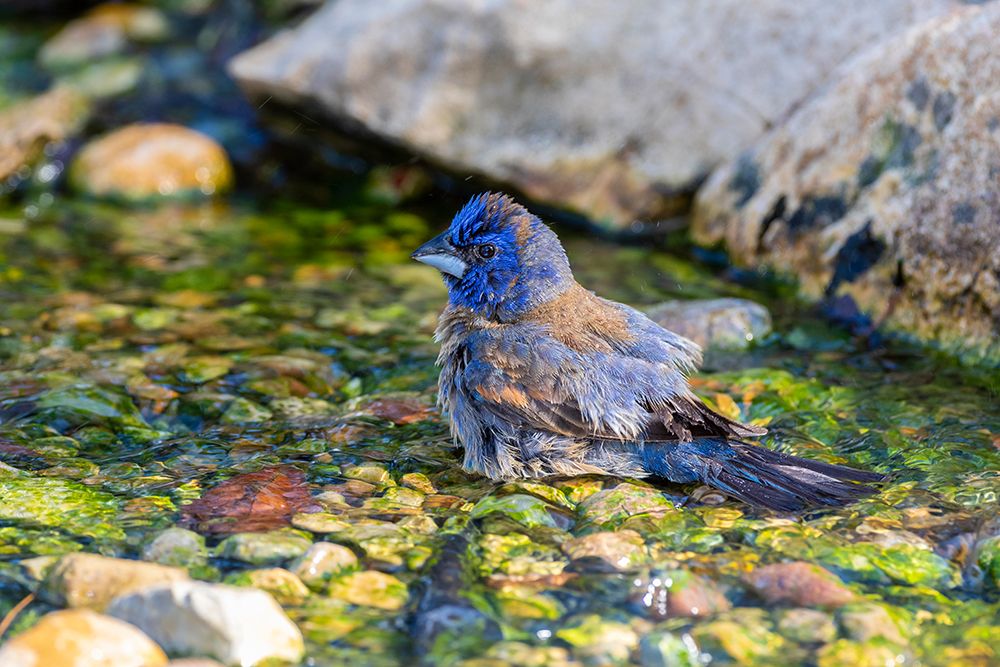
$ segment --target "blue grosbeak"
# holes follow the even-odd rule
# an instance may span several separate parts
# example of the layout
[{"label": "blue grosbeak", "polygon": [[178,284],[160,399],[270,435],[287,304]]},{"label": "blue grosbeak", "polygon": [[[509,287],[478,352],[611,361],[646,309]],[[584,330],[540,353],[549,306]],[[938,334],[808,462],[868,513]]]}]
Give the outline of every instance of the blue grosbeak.
[{"label": "blue grosbeak", "polygon": [[747,502],[782,510],[797,510],[813,505],[839,505],[873,491],[862,483],[880,480],[880,475],[787,455],[747,443],[744,439],[765,434],[763,428],[737,423],[711,410],[691,393],[686,377],[700,361],[700,348],[692,341],[666,330],[628,306],[601,298],[577,284],[557,236],[538,218],[507,196],[490,193],[474,197],[454,218],[448,230],[417,249],[412,258],[439,269],[449,290],[449,302],[440,319],[435,338],[440,342],[439,402],[450,416],[452,432],[465,449],[464,469],[497,479],[586,474],[663,478],[676,483],[702,482]]}]

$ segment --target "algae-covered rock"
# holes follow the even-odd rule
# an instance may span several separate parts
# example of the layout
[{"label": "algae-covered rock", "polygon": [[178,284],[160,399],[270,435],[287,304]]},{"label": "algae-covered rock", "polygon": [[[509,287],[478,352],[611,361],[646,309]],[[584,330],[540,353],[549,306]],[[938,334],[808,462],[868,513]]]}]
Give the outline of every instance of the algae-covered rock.
[{"label": "algae-covered rock", "polygon": [[871,642],[862,643],[841,639],[823,647],[817,654],[817,667],[881,667],[898,664],[897,659],[900,655],[898,648],[885,643]]},{"label": "algae-covered rock", "polygon": [[708,579],[684,570],[667,570],[634,579],[630,599],[634,607],[653,619],[684,617],[702,617],[715,615],[729,610],[731,605],[723,593],[715,583]]},{"label": "algae-covered rock", "polygon": [[832,617],[828,613],[818,610],[802,608],[779,610],[777,617],[777,630],[785,637],[793,641],[808,644],[826,644],[836,639],[837,629]]},{"label": "algae-covered rock", "polygon": [[519,641],[500,641],[489,647],[482,657],[487,661],[494,660],[506,665],[516,665],[520,667],[578,667],[580,663],[572,660],[568,651],[564,647],[550,646],[535,646]]},{"label": "algae-covered rock", "polygon": [[0,519],[29,527],[49,527],[58,528],[69,533],[98,540],[122,540],[126,536],[117,522],[120,502],[116,497],[72,481],[53,478],[35,478],[9,477],[0,479]]},{"label": "algae-covered rock", "polygon": [[360,480],[377,486],[382,485],[389,486],[396,485],[391,475],[385,467],[377,464],[361,464],[363,465],[348,466],[343,471],[343,476],[348,479]]},{"label": "algae-covered rock", "polygon": [[744,608],[731,611],[722,618],[694,626],[692,636],[703,652],[709,654],[723,662],[728,661],[746,665],[795,664],[798,660],[796,653],[784,638],[771,630],[764,610]]},{"label": "algae-covered rock", "polygon": [[[325,512],[316,512],[314,513],[298,513],[293,516],[291,522],[293,527],[303,530],[318,534],[336,533],[344,530],[349,527],[349,523],[337,515]],[[339,504],[344,504],[342,495],[338,500]],[[322,498],[317,497],[316,500],[322,502]]]},{"label": "algae-covered rock", "polygon": [[104,608],[111,599],[119,595],[170,582],[188,580],[188,574],[182,569],[151,563],[106,557],[94,554],[76,553],[64,555],[48,572],[39,594],[53,604],[72,607],[84,607],[100,610]]},{"label": "algae-covered rock", "polygon": [[555,597],[545,594],[519,588],[512,588],[496,592],[493,597],[496,606],[501,616],[512,619],[549,620],[555,620],[559,618],[565,613],[563,607]]},{"label": "algae-covered rock", "polygon": [[700,652],[689,637],[685,638],[674,633],[658,631],[643,637],[640,643],[640,657],[639,662],[642,667],[700,667],[704,664]]},{"label": "algae-covered rock", "polygon": [[554,509],[543,500],[535,496],[524,494],[512,494],[504,496],[486,496],[476,504],[471,513],[472,518],[479,519],[494,515],[500,515],[509,518],[526,528],[543,527],[557,528],[565,525],[565,521],[559,521]]},{"label": "algae-covered rock", "polygon": [[400,479],[400,484],[405,487],[414,489],[424,494],[435,494],[437,490],[433,483],[427,476],[422,473],[415,472],[404,474]]},{"label": "algae-covered rock", "polygon": [[311,545],[307,551],[293,561],[289,567],[296,574],[308,585],[317,588],[323,586],[329,579],[347,569],[354,568],[358,563],[358,558],[352,550],[342,545],[325,542],[318,542]]},{"label": "algae-covered rock", "polygon": [[609,531],[593,533],[567,541],[561,546],[566,555],[579,566],[595,562],[600,563],[602,568],[625,571],[632,570],[646,561],[648,556],[642,536],[631,530]]},{"label": "algae-covered rock", "polygon": [[138,626],[170,654],[211,656],[226,664],[254,666],[269,660],[297,663],[304,655],[303,636],[270,595],[260,590],[197,582],[179,582],[171,585],[147,589],[115,599],[108,609],[108,614]]},{"label": "algae-covered rock", "polygon": [[613,528],[630,517],[643,514],[661,515],[675,510],[673,504],[654,488],[639,486],[629,483],[621,483],[613,488],[601,490],[591,495],[579,505],[579,510],[582,517],[587,523]]},{"label": "algae-covered rock", "polygon": [[240,571],[232,573],[225,578],[223,583],[230,585],[256,588],[270,593],[279,604],[286,605],[299,605],[309,596],[310,591],[299,577],[294,573],[282,568],[264,568]]},{"label": "algae-covered rock", "polygon": [[207,564],[208,554],[204,537],[192,531],[177,527],[173,527],[165,530],[156,535],[143,549],[142,556],[143,560],[150,561],[161,564],[189,569]]},{"label": "algae-covered rock", "polygon": [[481,574],[488,576],[495,573],[516,577],[558,575],[567,567],[568,563],[558,548],[532,541],[529,536],[518,532],[512,532],[505,535],[484,534],[479,541],[481,556],[479,567]]},{"label": "algae-covered rock", "polygon": [[399,610],[406,604],[408,593],[406,585],[394,576],[373,570],[368,570],[347,574],[332,581],[328,589],[328,593],[331,597],[364,607],[371,607],[391,611]]},{"label": "algae-covered rock", "polygon": [[85,609],[74,609],[49,613],[31,628],[6,642],[0,649],[0,666],[12,667],[161,667],[167,664],[167,657],[159,646],[134,625]]},{"label": "algae-covered rock", "polygon": [[298,531],[290,530],[279,530],[263,533],[238,533],[225,538],[215,549],[215,556],[237,560],[256,565],[276,565],[303,555],[312,544],[311,540]]},{"label": "algae-covered rock", "polygon": [[631,627],[623,623],[604,619],[597,615],[588,615],[577,619],[555,632],[556,637],[572,646],[575,654],[581,656],[587,664],[598,665],[622,664],[628,662],[631,652],[639,645],[639,637]]},{"label": "algae-covered rock", "polygon": [[771,603],[783,603],[801,606],[814,606],[837,607],[855,600],[856,595],[833,574],[817,565],[804,562],[791,562],[769,565],[756,569],[747,576],[747,581],[756,593]]},{"label": "algae-covered rock", "polygon": [[137,200],[168,197],[213,195],[229,188],[232,182],[232,169],[225,151],[211,139],[200,133],[182,126],[166,124],[138,124],[122,128],[88,143],[75,158],[70,170],[70,181],[77,190],[92,195]]},{"label": "algae-covered rock", "polygon": [[879,638],[894,644],[905,644],[906,640],[899,620],[895,618],[889,609],[884,605],[876,603],[854,603],[839,609],[838,620],[846,636],[853,640],[863,643],[873,639]]}]

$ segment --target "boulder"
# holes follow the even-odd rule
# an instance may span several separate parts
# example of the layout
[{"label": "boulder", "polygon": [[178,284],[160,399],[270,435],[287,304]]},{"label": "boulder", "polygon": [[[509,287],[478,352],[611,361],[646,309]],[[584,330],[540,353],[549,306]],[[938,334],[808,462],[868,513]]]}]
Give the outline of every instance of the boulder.
[{"label": "boulder", "polygon": [[228,189],[233,179],[232,167],[223,148],[211,138],[183,126],[161,123],[129,125],[90,142],[78,154],[70,169],[70,180],[75,189],[86,194],[127,199],[140,199],[185,196],[209,196]]},{"label": "boulder", "polygon": [[714,347],[728,349],[740,349],[746,347],[753,341],[761,338],[771,332],[771,317],[766,307],[750,300],[734,298],[663,302],[648,310],[648,314],[651,319],[669,330],[691,339],[703,348]]},{"label": "boulder", "polygon": [[303,657],[304,647],[302,635],[269,594],[259,590],[199,582],[179,582],[171,585],[152,588],[117,598],[109,605],[108,613],[140,628],[171,654],[213,657],[226,664],[251,667],[267,660],[297,662]]},{"label": "boulder", "polygon": [[739,264],[772,267],[798,277],[803,294],[813,298],[851,297],[861,309],[894,327],[958,350],[1000,357],[1000,187],[1000,55],[990,47],[1000,29],[1000,4],[986,2],[925,23],[864,52],[839,69],[829,84],[741,156],[716,171],[698,194],[693,224],[695,239],[708,245],[723,241]]},{"label": "boulder", "polygon": [[150,587],[188,579],[188,574],[182,569],[156,564],[83,553],[72,553],[64,556],[48,570],[40,591],[41,597],[53,604],[71,607],[84,607],[101,610],[116,596]]},{"label": "boulder", "polygon": [[516,188],[535,199],[567,207],[619,226],[672,213],[712,166],[737,154],[823,82],[830,71],[851,54],[894,33],[963,4],[957,0],[843,0],[834,4],[823,0],[641,0],[622,5],[594,0],[555,0],[533,3],[509,0],[473,4],[462,0],[341,0],[324,6],[303,23],[236,57],[230,71],[251,97],[325,117],[350,133],[376,137],[463,175],[474,173]]},{"label": "boulder", "polygon": [[0,650],[0,665],[7,667],[161,667],[167,664],[167,658],[162,649],[137,628],[120,620],[85,609],[55,611],[44,616],[33,627],[10,640]]}]

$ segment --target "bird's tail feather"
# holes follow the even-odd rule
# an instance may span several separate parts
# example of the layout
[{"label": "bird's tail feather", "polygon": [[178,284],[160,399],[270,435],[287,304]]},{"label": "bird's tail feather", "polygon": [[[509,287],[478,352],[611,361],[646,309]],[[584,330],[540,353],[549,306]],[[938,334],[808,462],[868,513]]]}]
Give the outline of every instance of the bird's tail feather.
[{"label": "bird's tail feather", "polygon": [[685,443],[646,443],[643,448],[643,465],[648,473],[677,482],[700,481],[748,503],[784,511],[797,511],[812,506],[838,506],[847,504],[876,491],[867,484],[884,480],[879,474],[793,456],[744,442],[709,438],[704,438]]}]

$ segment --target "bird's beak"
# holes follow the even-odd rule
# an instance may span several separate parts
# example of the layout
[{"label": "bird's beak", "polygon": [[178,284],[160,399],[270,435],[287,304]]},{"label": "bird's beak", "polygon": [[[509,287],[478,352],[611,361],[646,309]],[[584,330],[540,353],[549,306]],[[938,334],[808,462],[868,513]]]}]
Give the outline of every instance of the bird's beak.
[{"label": "bird's beak", "polygon": [[411,254],[412,259],[429,265],[457,278],[462,278],[468,266],[458,255],[456,248],[447,240],[447,232],[435,237],[421,246]]}]

